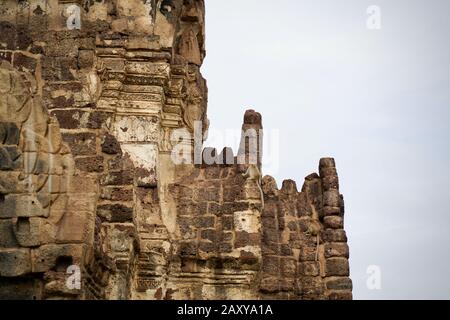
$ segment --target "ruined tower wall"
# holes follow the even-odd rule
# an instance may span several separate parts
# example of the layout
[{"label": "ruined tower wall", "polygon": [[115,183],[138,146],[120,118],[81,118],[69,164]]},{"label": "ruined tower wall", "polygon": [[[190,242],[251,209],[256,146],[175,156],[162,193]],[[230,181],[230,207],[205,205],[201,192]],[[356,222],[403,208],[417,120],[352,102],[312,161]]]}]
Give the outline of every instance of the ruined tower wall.
[{"label": "ruined tower wall", "polygon": [[261,267],[261,223],[260,214],[261,198],[259,190],[253,186],[246,183],[245,179],[235,166],[217,166],[196,166],[182,169],[181,179],[171,186],[177,207],[177,222],[179,230],[178,239],[173,243],[175,248],[172,260],[172,273],[169,282],[170,292],[175,292],[175,298],[212,299],[258,299],[258,273]]},{"label": "ruined tower wall", "polygon": [[351,299],[352,283],[349,277],[349,251],[346,234],[344,230],[344,209],[343,198],[339,191],[339,183],[333,158],[325,158],[320,161],[319,175],[315,173],[307,176],[300,193],[294,181],[288,180],[284,181],[281,190],[277,189],[274,179],[266,176],[263,181],[263,187],[266,200],[262,218],[263,237],[262,241],[263,261],[263,272],[261,290],[266,298],[336,299]]},{"label": "ruined tower wall", "polygon": [[[219,163],[228,155],[233,161],[227,165],[184,166],[179,169],[176,181],[170,188],[176,203],[177,220],[180,232],[178,246],[175,256],[179,265],[173,263],[177,272],[182,271],[183,277],[192,278],[185,290],[180,292],[178,283],[173,291],[184,294],[176,297],[200,299],[205,297],[247,299],[352,299],[352,283],[349,277],[349,251],[344,224],[344,202],[339,190],[339,183],[334,158],[324,158],[320,160],[319,171],[306,177],[300,192],[293,180],[285,180],[280,190],[271,176],[265,176],[259,185],[244,175],[250,164],[239,164],[240,155],[232,159],[232,150],[226,148],[218,155]],[[214,284],[206,287],[204,279],[211,277]],[[227,282],[223,283],[218,275],[226,274]],[[202,275],[202,281],[193,280],[197,275]],[[218,154],[215,150],[204,150],[210,154]],[[191,283],[198,283],[194,290]],[[172,280],[176,284],[180,279]],[[212,291],[216,294],[207,296]],[[231,279],[235,279],[230,286]]]},{"label": "ruined tower wall", "polygon": [[[172,134],[180,129],[192,134],[196,123],[202,126],[197,149],[202,149],[202,138],[209,125],[207,117],[207,86],[199,70],[205,55],[204,1],[200,0],[0,0],[0,298],[43,299],[252,299],[270,298],[291,299],[351,299],[351,282],[348,277],[348,250],[343,224],[343,205],[333,159],[321,160],[319,175],[308,176],[301,193],[290,180],[278,191],[272,178],[266,177],[261,181],[245,175],[249,162],[245,140],[234,157],[228,148],[220,157],[234,160],[225,164],[175,164],[172,158],[173,147],[179,142]],[[250,110],[244,117],[243,130],[262,128],[261,115]],[[260,169],[263,152],[258,146],[256,167]],[[182,141],[187,146],[194,147],[193,138]]]}]

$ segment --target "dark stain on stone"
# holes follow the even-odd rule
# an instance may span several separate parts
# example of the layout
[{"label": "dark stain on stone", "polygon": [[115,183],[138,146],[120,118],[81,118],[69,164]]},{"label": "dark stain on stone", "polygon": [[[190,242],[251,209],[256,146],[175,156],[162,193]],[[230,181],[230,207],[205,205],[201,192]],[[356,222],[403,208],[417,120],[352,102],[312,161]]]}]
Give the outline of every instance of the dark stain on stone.
[{"label": "dark stain on stone", "polygon": [[104,138],[104,140],[101,146],[102,148],[102,152],[106,153],[107,154],[121,154],[121,149],[120,145],[115,137],[109,134],[106,134]]},{"label": "dark stain on stone", "polygon": [[33,13],[36,15],[42,15],[44,12],[40,6],[39,4],[34,11],[33,9]]}]

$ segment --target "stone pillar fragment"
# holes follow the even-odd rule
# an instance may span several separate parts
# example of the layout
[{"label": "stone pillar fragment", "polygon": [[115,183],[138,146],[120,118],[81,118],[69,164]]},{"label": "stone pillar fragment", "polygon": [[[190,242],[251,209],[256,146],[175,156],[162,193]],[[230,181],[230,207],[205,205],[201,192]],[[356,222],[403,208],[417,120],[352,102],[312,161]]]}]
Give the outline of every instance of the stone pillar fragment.
[{"label": "stone pillar fragment", "polygon": [[329,299],[352,299],[352,282],[349,277],[350,273],[349,266],[349,249],[347,243],[347,239],[344,228],[343,198],[339,191],[339,181],[336,169],[335,160],[332,158],[324,158],[320,160],[319,171],[323,189],[323,210],[324,214],[323,221],[324,229],[322,232],[322,239],[324,243],[322,248],[323,254],[321,261],[322,265],[322,274],[325,278],[326,294]]}]

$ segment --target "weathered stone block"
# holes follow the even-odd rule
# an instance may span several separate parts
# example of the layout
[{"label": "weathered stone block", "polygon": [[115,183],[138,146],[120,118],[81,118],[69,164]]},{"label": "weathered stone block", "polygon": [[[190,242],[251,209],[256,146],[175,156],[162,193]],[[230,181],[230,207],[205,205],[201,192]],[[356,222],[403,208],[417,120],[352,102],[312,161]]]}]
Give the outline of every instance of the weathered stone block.
[{"label": "weathered stone block", "polygon": [[296,221],[291,221],[287,223],[287,227],[288,227],[290,231],[297,231],[298,222]]},{"label": "weathered stone block", "polygon": [[29,72],[34,73],[36,69],[37,61],[35,58],[25,55],[19,52],[15,52],[13,58],[13,63],[14,67],[21,71],[25,71]]},{"label": "weathered stone block", "polygon": [[7,49],[12,50],[16,50],[16,38],[17,34],[16,27],[12,24],[9,22],[5,21],[1,21],[0,24],[0,42],[4,43],[5,44]]},{"label": "weathered stone block", "polygon": [[223,191],[223,201],[226,202],[233,202],[238,199],[240,194],[240,190],[236,187],[224,186]]},{"label": "weathered stone block", "polygon": [[302,246],[300,253],[299,260],[302,261],[316,261],[317,246],[316,245],[314,246]]},{"label": "weathered stone block", "polygon": [[335,167],[324,167],[326,168],[321,168],[319,169],[320,177],[335,176],[337,176],[337,172]]},{"label": "weathered stone block", "polygon": [[44,80],[49,81],[71,81],[75,79],[73,74],[70,70],[75,71],[77,68],[76,59],[74,58],[66,57],[62,56],[58,57],[51,57],[46,55],[41,59],[43,72],[42,75]]},{"label": "weathered stone block", "polygon": [[214,228],[216,219],[214,216],[202,216],[200,217],[195,217],[194,220],[194,226],[196,226],[198,228]]},{"label": "weathered stone block", "polygon": [[235,232],[235,238],[234,247],[236,248],[240,248],[248,246],[258,246],[258,248],[261,244],[261,235],[258,233],[250,233],[243,231],[239,231],[241,232]]},{"label": "weathered stone block", "polygon": [[89,116],[87,124],[87,128],[92,129],[101,129],[102,127],[103,126],[108,124],[111,120],[112,114],[108,112],[97,111],[93,111]]},{"label": "weathered stone block", "polygon": [[101,217],[104,220],[111,222],[118,222],[122,223],[125,222],[132,221],[133,217],[133,208],[120,204],[106,204],[98,206],[97,211],[97,215]]},{"label": "weathered stone block", "polygon": [[348,259],[344,258],[330,258],[325,260],[325,274],[327,277],[334,276],[349,276],[349,264]]},{"label": "weathered stone block", "polygon": [[218,215],[218,216],[222,215],[226,215],[233,214],[236,212],[241,212],[248,211],[251,205],[249,202],[245,201],[246,202],[227,202],[220,205],[216,203],[209,203],[208,212],[211,214]]},{"label": "weathered stone block", "polygon": [[[296,286],[297,281],[296,279],[290,278],[283,278],[281,279],[280,280],[280,288],[283,292],[284,290],[283,294],[286,293],[295,292],[298,294],[299,289],[297,285]],[[289,295],[288,297],[284,298],[285,299],[289,299]]]},{"label": "weathered stone block", "polygon": [[48,222],[46,218],[32,217],[21,217],[17,218],[13,218],[13,228],[15,236],[21,247],[34,247],[52,242],[54,242],[56,230],[55,226]]},{"label": "weathered stone block", "polygon": [[341,208],[337,207],[333,207],[325,206],[323,209],[323,213],[325,217],[328,216],[340,216],[341,214]]},{"label": "weathered stone block", "polygon": [[201,202],[202,201],[208,202],[209,201],[220,202],[221,198],[221,193],[220,188],[214,186],[214,187],[203,188],[199,190],[198,191],[198,197],[197,201]]},{"label": "weathered stone block", "polygon": [[4,201],[0,201],[0,218],[25,217],[48,217],[49,213],[49,207],[43,208],[43,207],[40,201],[37,196],[31,195],[13,195],[9,194],[11,195],[6,195]]},{"label": "weathered stone block", "polygon": [[344,225],[344,221],[342,217],[338,216],[325,216],[323,220],[324,220],[324,224],[325,228],[338,229],[343,229]]},{"label": "weathered stone block", "polygon": [[[308,217],[306,218],[302,218],[298,220],[299,231],[303,233],[308,231],[309,227],[311,223],[311,219]],[[294,230],[293,228],[292,230]]]},{"label": "weathered stone block", "polygon": [[156,188],[158,185],[157,180],[157,176],[156,172],[154,168],[148,169],[144,169],[146,168],[138,167],[140,168],[136,168],[135,172],[136,182],[138,187],[145,188]]},{"label": "weathered stone block", "polygon": [[244,188],[243,193],[245,199],[256,200],[261,200],[261,193],[260,189],[258,185],[254,183],[247,183]]},{"label": "weathered stone block", "polygon": [[[110,246],[110,250],[115,253],[124,253],[128,254],[133,251],[134,241],[134,236],[135,228],[133,224],[117,224],[109,229],[108,236]],[[162,256],[158,254],[154,254],[152,258],[156,266],[157,265],[164,265],[166,262]]]},{"label": "weathered stone block", "polygon": [[319,162],[319,168],[332,168],[336,167],[335,160],[334,158],[321,158]]},{"label": "weathered stone block", "polygon": [[23,165],[23,160],[21,156],[22,154],[20,150],[17,146],[6,146],[4,148],[9,155],[10,158],[12,162],[12,169],[14,170],[18,170],[22,169]]},{"label": "weathered stone block", "polygon": [[353,298],[353,296],[351,292],[349,291],[346,292],[344,291],[340,292],[331,292],[328,297],[330,301],[331,300],[352,300]]},{"label": "weathered stone block", "polygon": [[325,255],[326,258],[337,257],[342,257],[349,258],[349,248],[347,244],[345,243],[326,243],[324,247],[324,251]]},{"label": "weathered stone block", "polygon": [[263,228],[263,233],[262,235],[264,243],[277,242],[279,241],[280,233],[279,234],[278,229],[274,228],[275,225],[268,225]]},{"label": "weathered stone block", "polygon": [[[28,28],[24,27],[26,26],[18,21],[20,21],[20,14],[18,15],[17,36],[16,49],[21,50],[27,50],[31,45],[33,41]],[[23,21],[27,21],[26,14],[27,16],[26,12],[24,16],[25,20]]]},{"label": "weathered stone block", "polygon": [[42,300],[42,280],[38,279],[34,279],[23,277],[15,277],[13,278],[0,278],[0,300]]},{"label": "weathered stone block", "polygon": [[0,122],[0,144],[11,145],[17,145],[19,141],[20,136],[20,132],[19,129],[15,123],[5,122]]},{"label": "weathered stone block", "polygon": [[299,270],[300,274],[307,276],[318,276],[320,273],[320,269],[319,262],[315,261],[305,261],[307,262],[300,263],[299,266]]},{"label": "weathered stone block", "polygon": [[216,242],[218,238],[218,235],[215,229],[206,229],[201,231],[201,239],[206,240],[208,240],[212,242]]},{"label": "weathered stone block", "polygon": [[322,241],[325,242],[347,242],[347,238],[346,233],[344,230],[338,229],[326,229],[321,233]]},{"label": "weathered stone block", "polygon": [[323,195],[323,200],[324,206],[335,207],[340,207],[340,195],[338,190],[332,189],[328,191],[325,191]]},{"label": "weathered stone block", "polygon": [[13,227],[12,220],[10,219],[0,219],[0,248],[9,248],[18,247],[19,245],[13,231]]},{"label": "weathered stone block", "polygon": [[325,290],[325,287],[323,283],[321,278],[317,277],[305,276],[300,279],[301,280],[302,290],[302,295],[303,299],[310,300],[319,299],[323,299],[323,295]]},{"label": "weathered stone block", "polygon": [[339,180],[337,176],[327,176],[322,179],[323,190],[328,191],[332,189],[336,189],[337,191],[339,188]]},{"label": "weathered stone block", "polygon": [[198,251],[198,247],[196,242],[182,242],[184,243],[180,243],[179,252],[179,253],[181,257],[190,256],[196,256]]},{"label": "weathered stone block", "polygon": [[280,254],[280,250],[279,245],[277,242],[267,242],[263,241],[262,252],[263,255],[278,255]]},{"label": "weathered stone block", "polygon": [[224,231],[227,231],[234,230],[234,216],[228,215],[224,216],[223,215],[221,219],[222,221],[222,227]]},{"label": "weathered stone block", "polygon": [[277,276],[281,273],[280,266],[280,259],[279,257],[269,256],[265,256],[264,258],[263,256],[262,272],[263,270],[264,274]]},{"label": "weathered stone block", "polygon": [[15,277],[24,275],[32,271],[31,264],[31,260],[30,249],[23,249],[25,248],[17,249],[6,249],[0,248],[0,277]]},{"label": "weathered stone block", "polygon": [[60,222],[56,236],[56,243],[82,242],[87,240],[88,233],[89,227],[88,223],[91,223],[91,230],[93,227],[93,213],[84,211],[68,211],[63,217]]},{"label": "weathered stone block", "polygon": [[281,271],[281,275],[284,277],[292,278],[296,276],[297,270],[297,264],[295,260],[288,258],[284,258],[280,260]]},{"label": "weathered stone block", "polygon": [[293,254],[293,252],[290,246],[290,245],[285,244],[281,244],[280,247],[280,255],[283,256],[292,256]]},{"label": "weathered stone block", "polygon": [[117,201],[133,201],[133,189],[132,189],[128,187],[102,187],[101,192],[101,198],[106,200]]},{"label": "weathered stone block", "polygon": [[83,175],[79,175],[75,176],[72,176],[70,182],[71,180],[68,191],[69,193],[78,194],[89,194],[98,193],[98,181],[95,177]]},{"label": "weathered stone block", "polygon": [[96,172],[98,173],[103,172],[104,168],[104,158],[101,156],[95,156],[93,157],[79,157],[75,159],[75,163],[77,168],[78,169],[85,172]]},{"label": "weathered stone block", "polygon": [[[21,170],[23,167],[23,159],[21,151],[15,146],[8,146],[4,147],[4,149],[9,156],[10,161],[11,165],[4,169]],[[0,160],[0,169],[2,166],[2,160]]]},{"label": "weathered stone block", "polygon": [[268,278],[263,278],[260,285],[260,290],[264,293],[274,293],[279,291],[280,289],[280,283],[277,277],[270,277]]},{"label": "weathered stone block", "polygon": [[193,195],[193,190],[191,187],[183,185],[172,185],[168,187],[170,188],[170,190],[174,197],[175,197],[178,199],[192,199]]},{"label": "weathered stone block", "polygon": [[220,243],[219,248],[219,252],[222,253],[231,253],[233,251],[233,247],[231,243]]},{"label": "weathered stone block", "polygon": [[58,45],[46,46],[45,51],[46,56],[51,57],[69,57],[73,59],[77,56],[78,50],[77,40],[73,38],[64,38],[59,36],[58,39]]},{"label": "weathered stone block", "polygon": [[233,233],[231,232],[225,232],[221,233],[221,240],[224,241],[232,241],[233,237]]},{"label": "weathered stone block", "polygon": [[217,245],[214,243],[210,242],[200,241],[198,247],[200,252],[209,253],[213,253],[217,251]]},{"label": "weathered stone block", "polygon": [[253,252],[250,252],[242,250],[240,252],[239,260],[241,264],[245,266],[244,268],[247,270],[249,269],[249,266],[253,266],[259,264],[260,262],[260,257],[256,256]]},{"label": "weathered stone block", "polygon": [[103,139],[101,146],[103,152],[107,154],[121,154],[122,152],[121,148],[119,143],[115,137],[109,134],[106,134]]},{"label": "weathered stone block", "polygon": [[285,195],[294,195],[298,193],[298,191],[297,186],[295,181],[291,180],[288,179],[283,181],[281,190],[280,191]]},{"label": "weathered stone block", "polygon": [[5,148],[0,148],[0,170],[11,170],[13,167],[13,162],[9,154]]},{"label": "weathered stone block", "polygon": [[178,217],[178,220],[177,220],[182,239],[184,240],[195,239],[197,238],[197,230],[194,226],[193,219],[192,217],[188,217],[182,216],[184,217]]},{"label": "weathered stone block", "polygon": [[73,210],[89,212],[94,212],[97,200],[97,195],[92,193],[79,193],[77,194],[73,194],[69,195],[68,200],[68,204],[67,209],[69,210]]},{"label": "weathered stone block", "polygon": [[75,100],[73,95],[69,95],[71,96],[58,96],[50,99],[48,106],[48,109],[61,108],[67,108],[74,107],[75,105]]},{"label": "weathered stone block", "polygon": [[133,172],[126,170],[118,172],[110,172],[106,174],[101,177],[100,185],[129,185],[133,184],[134,179]]},{"label": "weathered stone block", "polygon": [[52,175],[49,175],[45,184],[40,193],[43,194],[57,194],[68,191],[67,190],[66,186],[67,187],[64,183],[64,179],[60,176],[55,174],[50,174]]},{"label": "weathered stone block", "polygon": [[16,172],[12,171],[0,171],[0,192],[3,196],[1,202],[5,201],[5,195],[11,193],[25,193],[29,190],[28,185],[25,180],[22,184],[19,180],[19,177],[22,173],[17,171]]},{"label": "weathered stone block", "polygon": [[81,69],[86,68],[90,68],[93,66],[94,62],[94,56],[95,58],[94,51],[92,50],[79,50],[78,53],[78,68]]},{"label": "weathered stone block", "polygon": [[51,270],[51,269],[65,272],[67,267],[71,265],[78,265],[82,262],[83,250],[83,245],[73,244],[48,244],[32,250],[32,272],[45,272]]},{"label": "weathered stone block", "polygon": [[70,148],[72,153],[74,156],[85,155],[96,155],[96,135],[93,133],[84,132],[82,133],[63,133],[63,140],[67,143]]},{"label": "weathered stone block", "polygon": [[8,51],[0,50],[0,60],[4,60],[8,62],[8,63],[12,63],[12,52]]},{"label": "weathered stone block", "polygon": [[74,109],[70,110],[53,110],[52,109],[51,114],[57,118],[61,128],[64,129],[76,129],[80,127],[81,127],[81,122],[86,121],[86,117],[90,115],[85,113],[81,113],[77,110],[72,110]]},{"label": "weathered stone block", "polygon": [[329,290],[347,290],[351,291],[353,287],[351,279],[347,277],[331,277],[333,278],[328,278],[324,281],[326,281],[326,288]]},{"label": "weathered stone block", "polygon": [[[65,296],[75,298],[82,292],[81,289],[75,288],[71,289],[67,286],[67,282],[69,275],[65,272],[60,272],[50,271],[45,273],[45,280],[46,282],[44,287],[44,291],[46,296]],[[65,268],[60,268],[63,269]]]},{"label": "weathered stone block", "polygon": [[183,201],[185,200],[179,202],[178,206],[177,204],[179,214],[182,215],[196,215],[194,216],[201,215],[205,215],[207,214],[207,210],[208,204],[205,202],[200,203],[196,204],[189,200]]},{"label": "weathered stone block", "polygon": [[206,180],[217,179],[221,178],[220,177],[221,171],[221,167],[217,166],[210,166],[206,168],[205,171],[204,175]]},{"label": "weathered stone block", "polygon": [[255,211],[245,211],[241,212],[235,212],[234,215],[234,223],[235,231],[244,231],[250,233],[259,233],[261,230],[260,216],[259,212]]}]

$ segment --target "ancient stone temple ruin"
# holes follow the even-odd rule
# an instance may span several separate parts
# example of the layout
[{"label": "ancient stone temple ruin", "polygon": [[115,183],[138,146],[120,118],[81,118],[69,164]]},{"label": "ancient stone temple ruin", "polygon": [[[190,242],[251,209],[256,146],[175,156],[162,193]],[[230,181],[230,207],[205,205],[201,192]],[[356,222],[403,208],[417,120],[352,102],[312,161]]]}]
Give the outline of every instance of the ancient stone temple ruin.
[{"label": "ancient stone temple ruin", "polygon": [[[284,181],[280,190],[271,176],[260,177],[261,164],[264,160],[261,144],[262,119],[259,113],[249,109],[244,116],[242,145],[239,150],[226,149],[217,151],[201,146],[208,127],[206,82],[199,70],[205,55],[205,13],[203,0],[0,0],[0,299],[329,299],[352,299],[352,283],[349,277],[349,252],[344,225],[344,207],[334,160],[328,157],[320,160],[318,172],[307,176],[300,190],[292,180]],[[174,149],[181,142],[192,154],[209,155],[199,163],[173,162]],[[250,161],[251,138],[244,133],[256,132],[256,163]],[[179,132],[192,133],[192,139],[180,139]]]}]

